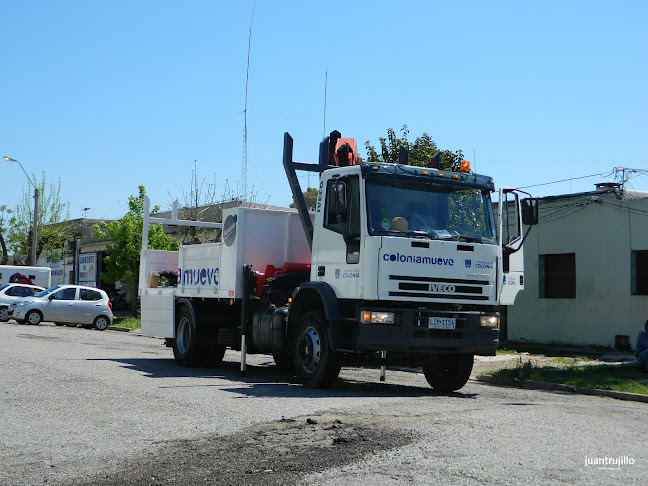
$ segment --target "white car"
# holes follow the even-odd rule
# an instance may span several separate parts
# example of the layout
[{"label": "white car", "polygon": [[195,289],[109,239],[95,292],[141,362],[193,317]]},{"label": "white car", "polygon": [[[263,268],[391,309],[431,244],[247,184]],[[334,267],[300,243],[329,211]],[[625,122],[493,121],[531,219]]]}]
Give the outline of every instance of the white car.
[{"label": "white car", "polygon": [[8,310],[10,303],[19,298],[32,296],[37,293],[45,290],[43,287],[31,285],[14,283],[8,283],[0,286],[0,322],[5,322],[9,319]]},{"label": "white car", "polygon": [[96,288],[74,285],[62,285],[51,287],[33,296],[15,300],[9,307],[9,317],[20,323],[26,323],[37,325],[44,321],[53,322],[58,325],[69,324],[81,324],[85,327],[94,327],[99,330],[104,330],[110,326],[113,320],[112,305],[105,291]]}]

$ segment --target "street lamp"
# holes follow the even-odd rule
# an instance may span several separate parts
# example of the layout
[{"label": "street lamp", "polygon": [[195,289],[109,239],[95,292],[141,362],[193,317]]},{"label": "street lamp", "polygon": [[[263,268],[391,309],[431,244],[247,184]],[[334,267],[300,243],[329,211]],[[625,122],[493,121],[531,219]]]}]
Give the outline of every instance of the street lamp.
[{"label": "street lamp", "polygon": [[33,224],[32,233],[31,252],[30,257],[31,265],[36,266],[37,233],[38,211],[39,191],[36,185],[35,181],[33,182],[19,161],[4,155],[4,161],[14,162],[18,163],[25,174],[29,182],[34,189],[34,207]]}]

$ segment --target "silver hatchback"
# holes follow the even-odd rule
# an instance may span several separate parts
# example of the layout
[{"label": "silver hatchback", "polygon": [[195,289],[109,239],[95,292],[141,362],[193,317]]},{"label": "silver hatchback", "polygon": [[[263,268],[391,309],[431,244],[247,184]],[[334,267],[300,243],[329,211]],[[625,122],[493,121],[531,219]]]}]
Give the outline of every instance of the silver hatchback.
[{"label": "silver hatchback", "polygon": [[44,321],[53,322],[58,325],[70,324],[74,325],[80,324],[86,327],[94,327],[99,330],[104,330],[110,326],[113,320],[112,305],[105,291],[96,288],[74,285],[62,285],[51,287],[30,297],[21,298],[12,302],[9,307],[9,317],[20,323],[26,323],[37,325]]}]

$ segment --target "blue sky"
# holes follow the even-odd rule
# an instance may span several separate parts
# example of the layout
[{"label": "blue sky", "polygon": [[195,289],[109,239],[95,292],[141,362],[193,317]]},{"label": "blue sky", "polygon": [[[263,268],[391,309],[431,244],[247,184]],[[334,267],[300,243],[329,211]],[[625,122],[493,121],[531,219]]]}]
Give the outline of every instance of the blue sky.
[{"label": "blue sky", "polygon": [[[284,131],[295,139],[295,160],[315,162],[324,130],[324,83],[328,71],[326,132],[336,129],[363,144],[407,123],[411,140],[427,131],[442,149],[462,150],[477,172],[493,176],[497,185],[520,187],[568,179],[564,182],[527,189],[538,196],[587,191],[610,177],[576,178],[593,174],[609,174],[615,166],[648,170],[648,63],[646,58],[648,1],[327,1],[257,0],[252,30],[248,100],[248,189],[256,191],[258,201],[287,206],[292,199],[281,163]],[[0,154],[20,160],[29,174],[45,172],[49,182],[61,178],[63,198],[70,201],[70,218],[86,216],[93,218],[118,218],[127,211],[127,199],[143,183],[153,202],[164,208],[190,188],[195,159],[199,178],[216,186],[216,194],[241,184],[247,47],[254,1],[142,1],[0,1],[2,77],[0,83]],[[19,166],[2,161],[0,203],[14,208],[28,184]],[[628,188],[648,191],[648,176],[631,178]]]}]

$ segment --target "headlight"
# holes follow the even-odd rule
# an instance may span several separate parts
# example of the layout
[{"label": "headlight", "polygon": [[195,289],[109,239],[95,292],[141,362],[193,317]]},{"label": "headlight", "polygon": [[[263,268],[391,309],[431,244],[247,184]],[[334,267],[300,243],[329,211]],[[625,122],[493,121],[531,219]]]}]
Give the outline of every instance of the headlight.
[{"label": "headlight", "polygon": [[481,315],[480,320],[481,327],[495,328],[499,328],[500,321],[500,317],[498,316],[482,316]]},{"label": "headlight", "polygon": [[394,324],[395,320],[395,314],[390,312],[377,312],[363,311],[361,315],[361,322],[364,324]]}]

